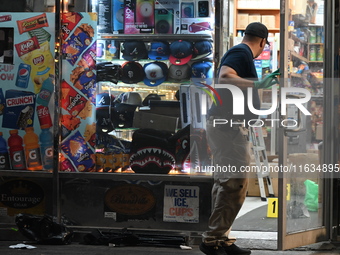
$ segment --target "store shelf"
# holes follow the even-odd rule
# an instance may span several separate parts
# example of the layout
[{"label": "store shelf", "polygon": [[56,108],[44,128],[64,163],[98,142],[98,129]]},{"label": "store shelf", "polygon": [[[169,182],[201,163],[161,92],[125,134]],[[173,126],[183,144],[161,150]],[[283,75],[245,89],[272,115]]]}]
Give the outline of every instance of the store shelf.
[{"label": "store shelf", "polygon": [[59,172],[59,177],[62,179],[70,178],[93,179],[102,179],[106,180],[111,179],[115,180],[119,179],[130,180],[138,180],[161,181],[176,181],[180,180],[182,182],[212,182],[213,178],[211,176],[205,175],[174,174],[152,174],[120,173],[113,173],[79,172],[75,173],[65,172]]},{"label": "store shelf", "polygon": [[237,8],[238,10],[251,11],[258,11],[256,12],[261,11],[261,12],[264,11],[280,11],[280,9],[278,8],[263,8],[259,9],[259,8],[244,7],[241,7]]},{"label": "store shelf", "polygon": [[292,76],[290,77],[301,78],[302,78],[302,74],[293,73],[289,74]]},{"label": "store shelf", "polygon": [[[263,1],[258,1],[257,5],[252,5],[250,6],[246,3],[239,1],[235,1],[234,6],[234,35],[237,35],[237,31],[244,31],[248,24],[255,21],[259,21],[266,25],[270,33],[280,33],[280,8],[274,8],[279,6],[274,4]],[[267,19],[270,17],[272,19]]]},{"label": "store shelf", "polygon": [[99,34],[98,38],[101,39],[123,40],[140,40],[145,41],[164,40],[168,41],[179,40],[177,39],[196,41],[204,39],[211,39],[212,41],[212,35],[206,34]]},{"label": "store shelf", "polygon": [[302,56],[301,56],[298,54],[294,52],[291,52],[291,56],[299,59],[307,63],[311,62],[306,58]]},{"label": "store shelf", "polygon": [[52,178],[53,173],[52,172],[44,171],[38,171],[20,170],[1,170],[0,172],[0,176],[5,177],[21,177],[28,178],[26,177],[33,178],[38,178],[45,177]]}]

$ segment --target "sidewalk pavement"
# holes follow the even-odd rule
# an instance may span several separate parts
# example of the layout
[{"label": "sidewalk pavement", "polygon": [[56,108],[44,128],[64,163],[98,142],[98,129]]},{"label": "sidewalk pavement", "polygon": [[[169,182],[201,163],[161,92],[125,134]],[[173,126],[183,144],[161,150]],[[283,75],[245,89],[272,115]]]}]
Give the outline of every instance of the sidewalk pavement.
[{"label": "sidewalk pavement", "polygon": [[[35,249],[13,249],[8,247],[11,245],[15,245],[21,243],[25,243],[22,241],[0,241],[0,254],[3,255],[74,255],[130,255],[154,255],[158,254],[167,255],[202,255],[203,253],[199,250],[198,245],[192,245],[190,250],[185,250],[178,247],[160,247],[148,246],[150,247],[142,246],[125,246],[113,247],[101,245],[83,245],[75,242],[69,245],[49,245],[35,244],[34,242],[24,242],[35,247]],[[323,243],[319,245],[308,246],[288,251],[264,250],[252,249],[252,255],[324,255],[328,254],[339,255],[340,253],[340,246],[327,243]]]}]

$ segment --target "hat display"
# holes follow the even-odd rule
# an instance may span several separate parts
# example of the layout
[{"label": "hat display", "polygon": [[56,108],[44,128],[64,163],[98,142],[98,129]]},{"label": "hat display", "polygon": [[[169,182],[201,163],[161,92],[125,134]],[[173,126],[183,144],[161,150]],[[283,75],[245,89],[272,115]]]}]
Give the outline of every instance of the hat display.
[{"label": "hat display", "polygon": [[193,49],[193,56],[192,60],[196,60],[204,58],[211,54],[213,50],[213,47],[211,42],[206,40],[202,40],[204,41],[199,41],[195,42]]},{"label": "hat display", "polygon": [[96,96],[96,107],[108,107],[112,105],[113,105],[114,99],[115,99],[114,95],[110,94],[106,92],[104,93],[98,93]]},{"label": "hat display", "polygon": [[136,92],[125,92],[120,94],[115,98],[114,103],[117,104],[126,104],[130,105],[141,106],[142,104],[142,99],[140,94]]},{"label": "hat display", "polygon": [[150,50],[148,54],[149,58],[153,60],[165,60],[169,59],[170,51],[170,47],[168,42],[152,42],[151,45]]},{"label": "hat display", "polygon": [[157,86],[164,82],[167,78],[168,74],[168,68],[166,64],[162,62],[153,62],[144,65],[144,70],[145,74],[144,83],[149,86]]},{"label": "hat display", "polygon": [[114,106],[112,110],[112,120],[114,127],[119,128],[127,128],[132,127],[133,121],[134,113],[137,108],[137,107],[142,106],[142,98],[140,94],[136,92],[125,92],[120,94],[116,97],[114,102]]},{"label": "hat display", "polygon": [[145,76],[144,70],[142,66],[137,62],[131,61],[129,61],[122,64],[122,76],[121,81],[125,83],[130,84],[137,83],[144,80]]},{"label": "hat display", "polygon": [[268,31],[267,27],[263,24],[259,22],[255,22],[251,23],[247,26],[245,32],[244,30],[244,34],[247,34],[255,36],[266,39],[266,42],[269,46],[268,37]]},{"label": "hat display", "polygon": [[129,128],[133,126],[133,122],[134,114],[138,106],[134,105],[124,104],[120,104],[118,103],[113,107],[111,116],[113,125],[116,128]]},{"label": "hat display", "polygon": [[213,64],[210,62],[201,61],[199,62],[193,63],[191,67],[191,77],[192,81],[196,84],[201,85],[202,83],[210,85],[212,83],[213,73]]},{"label": "hat display", "polygon": [[175,82],[179,82],[181,81],[190,79],[191,73],[191,69],[189,65],[187,64],[183,64],[185,65],[170,65],[169,69],[168,78],[168,79],[173,81]]},{"label": "hat display", "polygon": [[147,54],[147,50],[145,45],[144,42],[140,41],[125,41],[122,45],[122,47],[121,52],[123,53],[122,57],[126,60],[131,61],[136,61],[148,57]]},{"label": "hat display", "polygon": [[170,44],[170,54],[169,59],[172,64],[177,65],[183,65],[187,63],[191,60],[193,52],[193,45],[191,42],[180,40],[176,41],[175,41]]},{"label": "hat display", "polygon": [[109,81],[114,83],[117,84],[121,77],[121,66],[117,64],[113,64],[112,62],[101,62],[103,63],[99,63],[96,65],[97,77],[97,82],[102,81]]},{"label": "hat display", "polygon": [[148,95],[144,98],[144,99],[142,103],[143,106],[148,106],[151,100],[159,100],[157,101],[161,100],[161,96],[157,95],[159,94],[152,93]]}]

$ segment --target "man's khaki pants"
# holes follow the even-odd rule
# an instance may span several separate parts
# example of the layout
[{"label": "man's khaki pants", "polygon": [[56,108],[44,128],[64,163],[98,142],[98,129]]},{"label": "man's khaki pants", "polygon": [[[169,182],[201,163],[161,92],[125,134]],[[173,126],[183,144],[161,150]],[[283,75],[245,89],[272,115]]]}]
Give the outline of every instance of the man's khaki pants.
[{"label": "man's khaki pants", "polygon": [[245,200],[248,184],[246,173],[242,172],[244,167],[249,165],[250,161],[250,157],[248,135],[247,129],[240,127],[236,129],[225,127],[220,128],[214,127],[210,121],[207,125],[207,138],[213,157],[214,167],[214,184],[212,190],[212,211],[209,220],[209,230],[203,233],[203,241],[208,245],[224,244],[229,245],[236,240],[228,237],[232,225]]}]

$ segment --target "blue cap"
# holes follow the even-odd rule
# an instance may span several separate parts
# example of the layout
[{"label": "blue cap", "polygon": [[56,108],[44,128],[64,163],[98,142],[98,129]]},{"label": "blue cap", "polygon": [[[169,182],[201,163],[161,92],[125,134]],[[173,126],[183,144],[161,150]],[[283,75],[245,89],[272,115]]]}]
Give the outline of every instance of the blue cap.
[{"label": "blue cap", "polygon": [[144,83],[149,86],[157,86],[164,82],[167,78],[168,74],[168,68],[166,64],[162,62],[153,62],[151,63],[145,64],[144,67],[145,76]]},{"label": "blue cap", "polygon": [[153,60],[165,60],[169,59],[170,52],[170,48],[169,43],[165,42],[153,42],[152,41],[150,50],[148,54],[149,58]]},{"label": "blue cap", "polygon": [[198,85],[206,84],[210,85],[212,83],[213,73],[213,65],[211,62],[207,62],[201,61],[202,62],[197,62],[192,64],[191,69],[192,74],[191,77],[193,82]]},{"label": "blue cap", "polygon": [[212,43],[209,41],[205,40],[203,41],[199,41],[195,42],[193,50],[194,51],[194,55],[192,59],[192,60],[196,60],[201,59],[206,57],[212,53],[213,49]]}]

